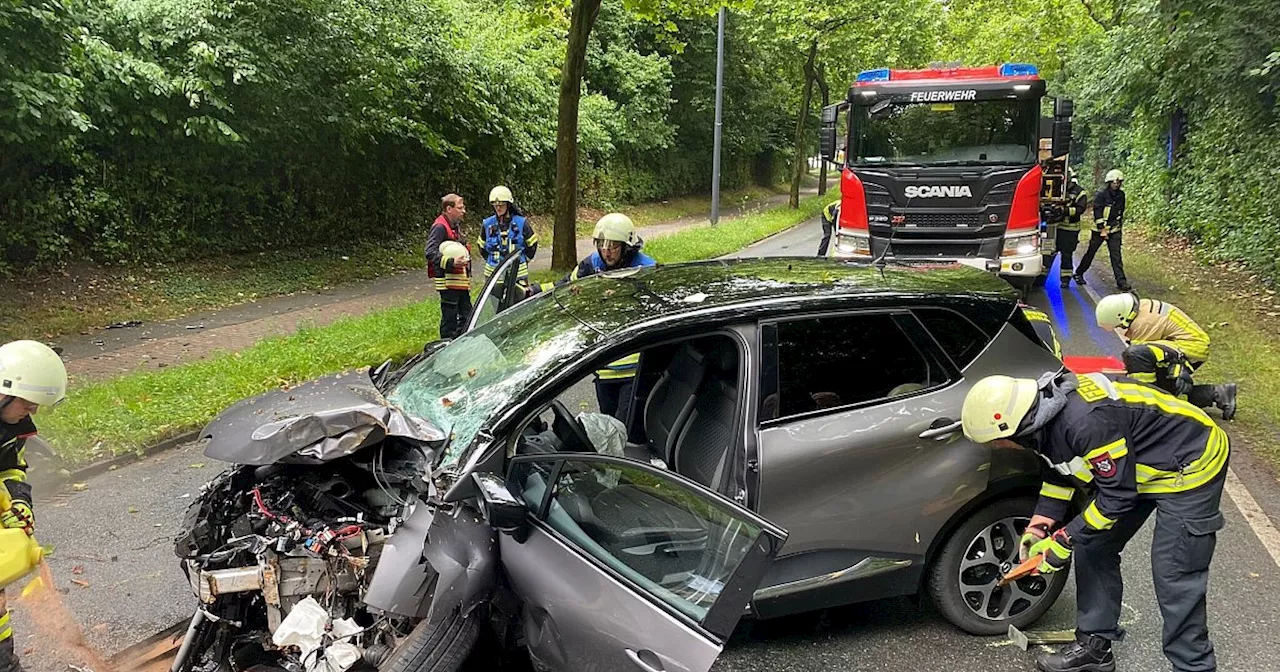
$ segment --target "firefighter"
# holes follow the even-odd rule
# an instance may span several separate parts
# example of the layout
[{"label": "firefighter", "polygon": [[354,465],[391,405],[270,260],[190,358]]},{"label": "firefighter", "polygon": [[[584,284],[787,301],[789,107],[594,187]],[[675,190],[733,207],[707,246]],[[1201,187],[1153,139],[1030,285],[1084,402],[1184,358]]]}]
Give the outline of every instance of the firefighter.
[{"label": "firefighter", "polygon": [[[434,221],[429,233],[425,248],[428,271],[440,296],[441,309],[440,338],[455,338],[463,333],[472,309],[470,291],[470,253],[466,247],[460,226],[466,211],[464,198],[455,194],[448,194],[442,198],[441,214]],[[458,247],[444,245],[448,242],[454,242]],[[465,254],[457,252],[460,246]],[[446,249],[452,253],[445,255]]]},{"label": "firefighter", "polygon": [[1111,169],[1105,176],[1106,185],[1094,196],[1093,205],[1094,228],[1086,251],[1073,277],[1079,285],[1087,284],[1083,276],[1091,265],[1098,250],[1105,241],[1108,248],[1110,260],[1117,287],[1123,292],[1132,290],[1124,271],[1121,247],[1125,208],[1125,193],[1122,188],[1124,177],[1119,169]]},{"label": "firefighter", "polygon": [[1036,333],[1044,343],[1053,353],[1057,357],[1061,359],[1063,355],[1061,346],[1048,315],[1036,308],[1025,303],[1019,302],[1020,307]]},{"label": "firefighter", "polygon": [[[643,242],[630,218],[620,213],[609,213],[597,221],[593,233],[596,251],[561,281],[533,287],[530,293],[536,293],[605,271],[626,268],[655,266],[657,261],[642,252]],[[595,372],[595,388],[600,412],[617,418],[629,426],[629,419],[634,380],[640,357],[639,353],[633,353]]]},{"label": "firefighter", "polygon": [[1191,374],[1208,360],[1210,341],[1208,334],[1183,311],[1172,304],[1152,299],[1139,299],[1134,293],[1121,293],[1103,297],[1096,306],[1096,321],[1100,327],[1115,330],[1127,345],[1122,354],[1126,374],[1137,380],[1154,385],[1175,396],[1185,396],[1189,402],[1201,408],[1219,407],[1225,420],[1232,420],[1236,411],[1237,383],[1194,385]]},{"label": "firefighter", "polygon": [[[1070,172],[1070,179],[1066,190],[1067,202],[1058,216],[1055,238],[1055,253],[1061,253],[1059,278],[1061,288],[1069,288],[1074,269],[1073,255],[1078,245],[1081,226],[1082,215],[1088,206],[1088,197],[1079,183],[1073,168]],[[1052,265],[1052,255],[1046,264],[1046,269]]]},{"label": "firefighter", "polygon": [[491,190],[489,198],[494,214],[483,220],[478,246],[485,259],[484,278],[488,279],[506,256],[517,253],[522,255],[518,276],[519,282],[527,287],[529,275],[528,263],[534,258],[538,245],[538,237],[521,210],[514,202],[511,191],[507,187],[499,185]]},{"label": "firefighter", "polygon": [[[1075,557],[1077,592],[1076,642],[1054,653],[1038,655],[1037,668],[1044,672],[1110,672],[1116,668],[1112,644],[1125,634],[1119,623],[1122,595],[1121,552],[1151,514],[1156,511],[1151,557],[1155,591],[1163,621],[1163,650],[1177,672],[1216,670],[1216,661],[1206,622],[1206,591],[1217,532],[1224,526],[1220,505],[1229,457],[1229,437],[1202,410],[1165,392],[1122,376],[1049,372],[1038,380],[993,376],[978,381],[966,396],[961,413],[964,433],[973,441],[1004,449],[1025,448],[1037,452],[1049,466],[1033,516],[1020,540],[1020,558],[1044,555],[1037,571],[1043,574],[1064,570]],[[1092,498],[1080,514],[1062,526],[1076,487],[1092,489]]]},{"label": "firefighter", "polygon": [[[36,434],[36,427],[32,419],[41,406],[51,407],[64,399],[67,385],[67,376],[64,364],[58,355],[46,345],[31,340],[19,340],[0,346],[0,477],[13,503],[9,509],[0,513],[0,525],[6,528],[24,530],[28,536],[34,535],[34,517],[32,509],[32,490],[26,479],[25,442]],[[0,672],[20,672],[22,668],[15,650],[11,617],[4,592],[0,589]]]},{"label": "firefighter", "polygon": [[822,257],[827,256],[831,238],[839,220],[840,200],[832,202],[825,207],[822,212],[822,228],[823,234],[817,252],[817,256]]}]

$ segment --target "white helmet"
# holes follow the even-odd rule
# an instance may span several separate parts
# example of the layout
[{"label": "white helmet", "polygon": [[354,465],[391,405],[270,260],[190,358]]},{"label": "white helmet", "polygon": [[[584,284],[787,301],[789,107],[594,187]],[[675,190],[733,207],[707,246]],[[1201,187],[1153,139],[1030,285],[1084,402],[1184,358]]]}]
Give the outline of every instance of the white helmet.
[{"label": "white helmet", "polygon": [[640,244],[640,239],[632,220],[626,215],[619,213],[610,213],[599,219],[595,226],[593,233],[593,239],[597,241],[611,241],[620,242],[627,246],[634,247]]},{"label": "white helmet", "polygon": [[453,259],[456,262],[461,261],[465,262],[470,260],[470,254],[467,248],[462,244],[455,241],[449,240],[441,243],[439,250],[443,260]]},{"label": "white helmet", "polygon": [[489,194],[489,202],[491,203],[504,202],[509,204],[513,202],[513,195],[508,187],[500,185],[494,187]]},{"label": "white helmet", "polygon": [[48,346],[32,340],[19,340],[0,346],[0,395],[18,397],[33,403],[49,406],[56,404],[65,398],[67,383],[67,373],[61,358]]},{"label": "white helmet", "polygon": [[1103,297],[1097,304],[1095,311],[1097,326],[1108,329],[1127,329],[1137,316],[1138,308],[1138,299],[1133,293],[1119,293]]},{"label": "white helmet", "polygon": [[972,442],[983,443],[1013,436],[1034,404],[1038,391],[1037,381],[1030,379],[1015,378],[996,374],[979,380],[966,395],[961,412],[963,432]]},{"label": "white helmet", "polygon": [[1104,182],[1108,183],[1124,180],[1124,176],[1121,170],[1117,169],[1112,169],[1106,173]]}]

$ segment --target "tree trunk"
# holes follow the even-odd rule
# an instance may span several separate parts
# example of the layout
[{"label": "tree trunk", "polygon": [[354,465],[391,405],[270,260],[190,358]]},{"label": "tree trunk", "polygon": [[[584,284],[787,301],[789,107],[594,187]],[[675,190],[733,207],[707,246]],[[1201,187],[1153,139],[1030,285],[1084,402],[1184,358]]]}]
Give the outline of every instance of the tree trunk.
[{"label": "tree trunk", "polygon": [[817,49],[817,41],[813,40],[810,46],[803,70],[804,76],[804,89],[800,108],[797,119],[793,170],[789,203],[790,209],[799,209],[799,193],[802,177],[807,171],[807,160],[805,136],[805,128],[812,96],[814,80],[816,79],[815,64]]},{"label": "tree trunk", "polygon": [[[830,105],[830,90],[825,75],[825,71],[824,64],[819,63],[816,72],[816,82],[819,88],[821,94],[823,110]],[[828,161],[822,160],[820,164],[820,178],[818,190],[819,195],[825,195],[827,191],[828,169]]]},{"label": "tree trunk", "polygon": [[552,267],[557,270],[568,271],[577,264],[576,243],[576,230],[578,187],[578,135],[579,106],[588,39],[599,12],[602,0],[573,0],[568,41],[559,92],[556,158],[555,212],[552,247]]}]

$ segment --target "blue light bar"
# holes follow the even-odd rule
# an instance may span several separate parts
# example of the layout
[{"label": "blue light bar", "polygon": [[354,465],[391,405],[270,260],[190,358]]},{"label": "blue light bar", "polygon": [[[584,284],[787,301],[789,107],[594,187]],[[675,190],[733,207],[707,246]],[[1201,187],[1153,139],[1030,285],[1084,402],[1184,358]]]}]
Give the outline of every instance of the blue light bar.
[{"label": "blue light bar", "polygon": [[881,82],[890,80],[890,70],[887,68],[881,68],[881,69],[861,71],[857,76],[856,81],[860,83]]},{"label": "blue light bar", "polygon": [[1000,66],[999,72],[1000,76],[1005,77],[1030,76],[1038,76],[1038,69],[1035,65],[1023,63],[1005,63]]}]

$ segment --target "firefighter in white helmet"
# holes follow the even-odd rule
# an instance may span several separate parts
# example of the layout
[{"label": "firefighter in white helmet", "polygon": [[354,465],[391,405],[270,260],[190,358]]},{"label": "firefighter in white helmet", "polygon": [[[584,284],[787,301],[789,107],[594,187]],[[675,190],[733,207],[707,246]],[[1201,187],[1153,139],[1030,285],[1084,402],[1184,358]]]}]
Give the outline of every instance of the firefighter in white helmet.
[{"label": "firefighter in white helmet", "polygon": [[[592,233],[596,251],[577,266],[568,276],[556,283],[546,283],[531,290],[536,293],[602,272],[616,269],[655,266],[657,261],[642,252],[643,242],[630,218],[622,213],[610,213],[599,219]],[[595,387],[600,412],[613,416],[629,424],[634,377],[641,357],[636,353],[613,362],[596,373]]]},{"label": "firefighter in white helmet", "polygon": [[1131,291],[1131,287],[1124,270],[1121,246],[1125,209],[1125,193],[1122,188],[1124,176],[1121,170],[1113,169],[1106,173],[1105,180],[1106,184],[1096,194],[1093,201],[1094,227],[1087,249],[1075,271],[1074,278],[1079,285],[1087,284],[1084,278],[1085,273],[1091,265],[1096,254],[1103,243],[1107,245],[1114,278],[1118,288],[1123,292]]},{"label": "firefighter in white helmet", "polygon": [[1219,407],[1224,420],[1232,420],[1236,411],[1237,383],[1195,385],[1191,374],[1205,363],[1209,357],[1210,338],[1208,333],[1179,308],[1170,303],[1153,299],[1139,299],[1134,293],[1120,293],[1103,297],[1096,307],[1096,322],[1102,328],[1115,330],[1127,345],[1122,355],[1127,375],[1137,380],[1154,385],[1175,396],[1185,396],[1189,402],[1201,408]]},{"label": "firefighter in white helmet", "polygon": [[[1119,622],[1123,589],[1119,554],[1151,515],[1156,512],[1151,557],[1156,596],[1163,619],[1163,648],[1175,671],[1217,670],[1205,614],[1210,562],[1224,521],[1220,506],[1230,452],[1228,436],[1200,408],[1127,377],[1048,372],[1037,380],[995,376],[980,379],[967,394],[960,413],[964,432],[972,441],[1003,449],[1030,449],[1050,466],[1033,515],[1020,540],[1020,559],[1043,555],[1038,571],[1048,574],[1066,568],[1074,557],[1077,588],[1076,642],[1055,653],[1038,655],[1037,668],[1045,672],[1111,672],[1116,669],[1112,644],[1125,634]],[[1065,521],[1076,490],[1088,491],[1079,515]]]},{"label": "firefighter in white helmet", "polygon": [[[34,517],[32,509],[32,490],[26,479],[25,444],[37,431],[32,418],[42,406],[51,407],[66,398],[67,374],[61,358],[48,346],[35,341],[19,340],[0,346],[0,477],[12,503],[8,510],[0,512],[0,526],[11,529],[21,529],[29,536],[34,534]],[[22,670],[15,648],[10,614],[4,592],[0,589],[0,672],[13,672]]]},{"label": "firefighter in white helmet", "polygon": [[520,207],[516,204],[509,188],[501,185],[493,187],[489,195],[489,201],[495,213],[483,220],[477,245],[485,261],[484,278],[489,278],[504,259],[513,254],[521,255],[518,273],[519,282],[527,286],[529,275],[528,263],[535,257],[539,242],[538,237]]}]

